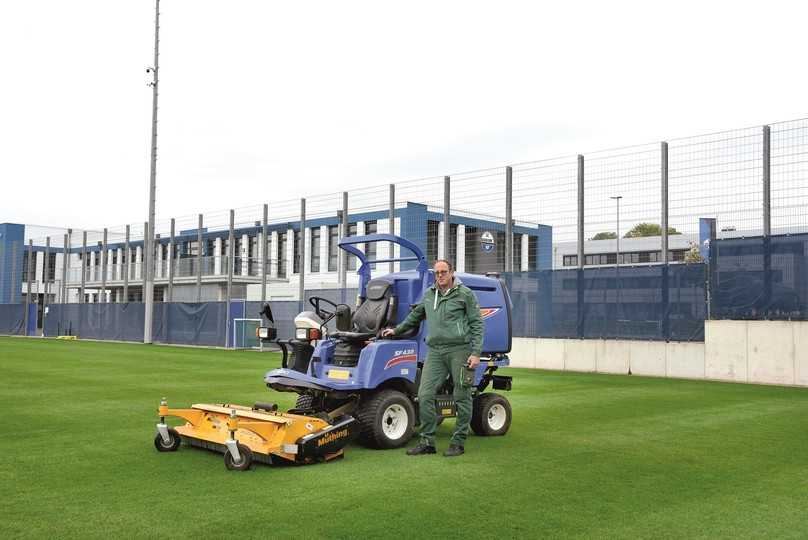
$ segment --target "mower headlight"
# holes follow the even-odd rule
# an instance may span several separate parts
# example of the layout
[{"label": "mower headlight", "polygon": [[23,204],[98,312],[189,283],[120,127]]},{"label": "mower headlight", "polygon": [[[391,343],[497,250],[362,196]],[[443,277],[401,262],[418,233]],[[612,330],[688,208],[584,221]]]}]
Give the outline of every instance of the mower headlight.
[{"label": "mower headlight", "polygon": [[321,333],[319,329],[311,328],[297,328],[295,335],[296,339],[308,341],[320,339]]},{"label": "mower headlight", "polygon": [[269,337],[269,329],[266,327],[258,327],[256,333],[258,338],[261,339],[268,339]]}]

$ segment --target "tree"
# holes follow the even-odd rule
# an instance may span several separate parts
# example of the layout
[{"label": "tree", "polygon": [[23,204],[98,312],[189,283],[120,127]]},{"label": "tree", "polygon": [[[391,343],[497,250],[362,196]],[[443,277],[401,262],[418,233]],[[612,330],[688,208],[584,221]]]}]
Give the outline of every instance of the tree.
[{"label": "tree", "polygon": [[[633,238],[655,236],[661,236],[661,226],[658,224],[642,222],[636,225],[624,235],[624,238]],[[668,227],[668,235],[677,235],[682,234],[672,227]]]},{"label": "tree", "polygon": [[705,262],[700,252],[698,243],[690,242],[690,249],[685,255],[684,259],[686,263],[696,263]]},{"label": "tree", "polygon": [[607,240],[616,239],[618,235],[614,232],[599,232],[590,239],[593,240]]}]

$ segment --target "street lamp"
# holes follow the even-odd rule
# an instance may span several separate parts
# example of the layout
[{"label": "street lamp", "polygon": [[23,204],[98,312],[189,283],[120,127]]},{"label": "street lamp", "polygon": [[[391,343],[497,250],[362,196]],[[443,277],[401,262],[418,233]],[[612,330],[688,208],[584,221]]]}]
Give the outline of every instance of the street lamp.
[{"label": "street lamp", "polygon": [[620,199],[622,199],[622,196],[611,196],[611,200],[616,200],[616,268],[619,267],[620,247],[619,248],[620,232],[620,224],[619,215]]}]

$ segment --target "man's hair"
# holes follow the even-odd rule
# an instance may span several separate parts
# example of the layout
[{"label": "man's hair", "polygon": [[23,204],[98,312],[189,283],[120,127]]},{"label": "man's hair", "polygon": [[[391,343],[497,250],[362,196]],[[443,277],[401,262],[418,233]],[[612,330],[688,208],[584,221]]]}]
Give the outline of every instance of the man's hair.
[{"label": "man's hair", "polygon": [[452,265],[448,260],[444,259],[436,259],[433,264],[433,268],[438,263],[445,263],[448,267],[450,272],[454,270]]}]

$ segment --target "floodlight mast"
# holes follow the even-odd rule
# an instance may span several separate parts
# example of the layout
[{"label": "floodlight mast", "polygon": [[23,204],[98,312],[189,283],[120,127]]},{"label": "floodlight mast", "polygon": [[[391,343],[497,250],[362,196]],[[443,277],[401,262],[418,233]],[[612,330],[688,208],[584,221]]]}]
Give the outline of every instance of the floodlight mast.
[{"label": "floodlight mast", "polygon": [[155,216],[156,179],[157,143],[158,82],[159,64],[159,32],[160,0],[155,0],[154,65],[146,71],[152,73],[153,79],[150,85],[153,90],[150,176],[148,225],[144,235],[144,244],[146,272],[146,278],[143,293],[145,310],[144,319],[144,332],[143,343],[152,344],[153,299],[154,283],[154,238]]}]

